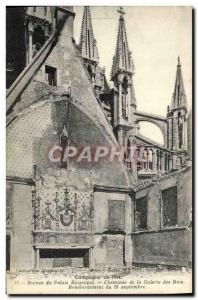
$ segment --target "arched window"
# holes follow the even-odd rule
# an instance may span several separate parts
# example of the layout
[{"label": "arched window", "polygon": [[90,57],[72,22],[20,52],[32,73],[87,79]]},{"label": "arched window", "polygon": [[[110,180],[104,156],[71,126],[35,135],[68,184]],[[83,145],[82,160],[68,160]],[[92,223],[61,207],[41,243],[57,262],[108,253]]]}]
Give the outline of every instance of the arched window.
[{"label": "arched window", "polygon": [[143,160],[144,162],[143,163],[144,169],[148,169],[148,161],[149,153],[147,149],[145,147],[143,154]]},{"label": "arched window", "polygon": [[170,171],[171,165],[171,158],[172,160],[170,153],[168,156],[168,171]]},{"label": "arched window", "polygon": [[122,87],[122,114],[123,118],[127,119],[128,117],[128,109],[127,105],[128,105],[127,101],[128,87],[128,80],[126,76],[125,76],[123,80]]},{"label": "arched window", "polygon": [[132,154],[131,150],[130,146],[131,148],[131,143],[129,139],[127,142],[127,149],[128,155],[128,159],[130,162],[129,161],[130,167],[131,169],[132,166]]},{"label": "arched window", "polygon": [[122,93],[124,94],[128,94],[128,80],[126,76],[125,76],[123,80],[122,87]]},{"label": "arched window", "polygon": [[180,149],[183,143],[183,135],[182,137],[183,133],[183,122],[181,114],[181,112],[178,112],[178,133],[179,143],[179,147]]},{"label": "arched window", "polygon": [[140,170],[141,169],[140,156],[140,149],[138,149],[140,148],[136,149],[135,154],[135,159],[137,162],[137,170]]},{"label": "arched window", "polygon": [[127,167],[130,168],[131,168],[131,158],[130,145],[130,141],[128,138],[127,142],[126,153],[126,159]]},{"label": "arched window", "polygon": [[159,170],[160,166],[160,155],[159,150],[156,151],[157,161],[157,170]]},{"label": "arched window", "polygon": [[37,52],[38,52],[45,42],[45,34],[43,30],[40,26],[39,26],[35,28],[33,34],[33,41],[32,39],[33,45],[33,57],[35,56]]},{"label": "arched window", "polygon": [[152,171],[153,167],[153,153],[152,149],[149,149],[149,158],[148,156],[149,164],[149,169],[151,169]]},{"label": "arched window", "polygon": [[160,151],[159,156],[159,168],[161,172],[162,167],[163,153],[164,152]]},{"label": "arched window", "polygon": [[179,157],[180,167],[182,167],[182,156]]},{"label": "arched window", "polygon": [[165,153],[165,171],[168,171],[168,160],[167,153]]}]

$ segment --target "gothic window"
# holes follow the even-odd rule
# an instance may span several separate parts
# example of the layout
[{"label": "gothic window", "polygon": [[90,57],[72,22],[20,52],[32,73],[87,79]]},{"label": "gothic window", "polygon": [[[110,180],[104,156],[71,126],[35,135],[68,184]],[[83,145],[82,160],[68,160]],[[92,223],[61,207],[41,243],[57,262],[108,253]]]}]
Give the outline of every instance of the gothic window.
[{"label": "gothic window", "polygon": [[162,163],[163,157],[163,153],[164,152],[160,151],[159,156],[159,169],[162,170]]},{"label": "gothic window", "polygon": [[49,66],[45,66],[45,70],[46,80],[50,86],[56,86],[57,84],[57,72],[56,68]]},{"label": "gothic window", "polygon": [[140,149],[137,149],[135,152],[135,158],[137,162],[137,170],[138,172],[141,168],[140,154]]},{"label": "gothic window", "polygon": [[131,153],[130,150],[131,152],[130,147],[130,142],[131,141],[127,140],[127,146],[126,153],[127,167],[130,168],[131,168]]},{"label": "gothic window", "polygon": [[128,92],[128,80],[126,76],[125,76],[123,80],[122,87],[122,92],[125,94],[129,93]]},{"label": "gothic window", "polygon": [[145,147],[143,155],[143,165],[144,169],[148,169],[148,159],[149,153],[147,149]]},{"label": "gothic window", "polygon": [[135,200],[135,229],[138,230],[143,230],[147,229],[147,198],[146,196]]},{"label": "gothic window", "polygon": [[149,151],[148,161],[149,159],[149,169],[152,170],[153,168],[153,152],[151,148]]},{"label": "gothic window", "polygon": [[160,162],[160,155],[159,150],[156,151],[157,161],[157,170],[159,170]]},{"label": "gothic window", "polygon": [[179,159],[180,166],[181,168],[183,164],[182,160],[182,156],[180,156]]},{"label": "gothic window", "polygon": [[178,112],[178,131],[179,143],[179,147],[180,149],[183,143],[183,136],[182,138],[183,132],[183,123],[182,119],[181,112]]},{"label": "gothic window", "polygon": [[122,94],[122,114],[123,118],[127,119],[127,105],[126,94]]},{"label": "gothic window", "polygon": [[111,231],[124,231],[125,227],[125,203],[124,201],[114,200],[109,200],[108,203],[108,230]]},{"label": "gothic window", "polygon": [[162,191],[162,225],[165,226],[173,226],[177,224],[177,187],[175,186],[170,188],[169,188]]},{"label": "gothic window", "polygon": [[128,105],[127,101],[128,87],[128,80],[126,76],[125,76],[123,80],[122,87],[122,112],[123,118],[127,119],[128,117]]},{"label": "gothic window", "polygon": [[33,44],[33,57],[35,56],[37,52],[38,52],[45,42],[45,34],[43,30],[40,26],[38,26],[34,29],[32,42]]},{"label": "gothic window", "polygon": [[165,152],[165,171],[168,171],[168,156]]}]

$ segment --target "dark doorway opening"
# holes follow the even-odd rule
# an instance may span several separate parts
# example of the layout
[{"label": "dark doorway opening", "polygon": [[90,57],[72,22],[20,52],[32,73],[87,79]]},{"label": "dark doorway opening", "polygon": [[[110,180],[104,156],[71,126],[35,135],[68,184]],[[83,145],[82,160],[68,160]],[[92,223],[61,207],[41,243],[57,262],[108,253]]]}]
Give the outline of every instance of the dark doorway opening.
[{"label": "dark doorway opening", "polygon": [[6,235],[6,271],[9,271],[10,269],[10,247],[11,249],[10,244],[11,244],[10,241],[11,240],[10,235]]},{"label": "dark doorway opening", "polygon": [[74,267],[72,268],[78,267],[76,268],[81,267],[88,268],[89,266],[89,249],[40,249],[40,255],[39,266],[42,268],[46,268],[67,267]]}]

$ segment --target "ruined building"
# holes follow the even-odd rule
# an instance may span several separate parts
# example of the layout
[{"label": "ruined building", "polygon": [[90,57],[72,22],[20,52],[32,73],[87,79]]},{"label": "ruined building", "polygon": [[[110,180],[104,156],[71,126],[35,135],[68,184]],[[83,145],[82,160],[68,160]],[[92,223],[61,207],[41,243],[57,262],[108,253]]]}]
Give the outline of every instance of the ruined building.
[{"label": "ruined building", "polygon": [[[6,208],[7,248],[7,270],[28,268],[77,267],[99,268],[107,266],[125,267],[148,264],[174,266],[189,266],[191,262],[191,204],[192,200],[190,156],[188,146],[190,122],[188,118],[187,104],[180,59],[178,57],[173,95],[165,117],[139,111],[133,83],[134,71],[133,57],[128,42],[123,9],[119,10],[118,30],[116,48],[113,58],[111,77],[113,87],[109,86],[104,70],[100,65],[96,39],[92,24],[90,8],[85,6],[83,16],[79,45],[73,39],[73,25],[75,17],[72,7],[7,7],[7,56],[6,60],[7,82],[7,200]],[[107,157],[102,160],[89,162],[85,159],[80,161],[76,159],[64,160],[63,150],[60,159],[55,162],[49,161],[49,152],[56,145],[65,150],[68,145],[80,148],[87,145],[111,148],[123,146],[129,149],[135,145],[135,159],[130,161],[130,150],[124,153],[124,160],[111,160]],[[139,124],[145,121],[150,122],[159,127],[163,135],[164,144],[160,145],[139,133]]]}]

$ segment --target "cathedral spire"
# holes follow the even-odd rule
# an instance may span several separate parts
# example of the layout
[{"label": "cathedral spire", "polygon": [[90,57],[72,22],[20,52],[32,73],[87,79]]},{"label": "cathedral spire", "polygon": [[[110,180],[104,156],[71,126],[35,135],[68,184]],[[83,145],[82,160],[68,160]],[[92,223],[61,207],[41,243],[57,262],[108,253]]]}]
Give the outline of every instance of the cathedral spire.
[{"label": "cathedral spire", "polygon": [[178,62],[177,66],[176,77],[174,89],[173,96],[172,95],[171,109],[179,108],[184,107],[188,108],[187,107],[187,103],[185,91],[183,81],[181,65],[180,58],[178,55]]},{"label": "cathedral spire", "polygon": [[98,50],[96,44],[96,40],[94,36],[92,24],[90,9],[88,6],[85,6],[84,9],[82,22],[81,29],[80,43],[79,44],[81,50],[82,56],[85,59],[92,60],[90,61],[98,62],[99,59],[98,54]]},{"label": "cathedral spire", "polygon": [[133,62],[131,56],[132,55],[130,50],[129,50],[125,25],[124,16],[125,12],[121,6],[117,13],[120,13],[118,31],[116,47],[115,54],[113,58],[112,74],[112,81],[114,77],[119,71],[125,71],[132,74],[134,70],[134,67]]}]

